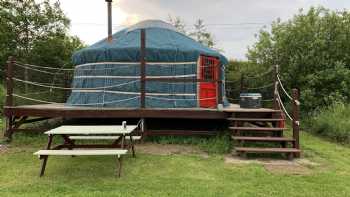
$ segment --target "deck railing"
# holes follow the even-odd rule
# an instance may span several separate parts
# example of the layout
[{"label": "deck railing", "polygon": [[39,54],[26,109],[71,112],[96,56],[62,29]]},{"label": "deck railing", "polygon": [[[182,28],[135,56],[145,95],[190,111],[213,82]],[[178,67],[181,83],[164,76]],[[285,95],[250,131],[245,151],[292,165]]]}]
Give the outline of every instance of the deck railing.
[{"label": "deck railing", "polygon": [[[300,131],[300,94],[298,89],[297,88],[293,88],[292,90],[292,94],[290,95],[283,85],[279,72],[279,67],[277,64],[275,67],[274,78],[275,82],[274,91],[274,109],[278,110],[282,110],[286,118],[290,120],[292,124],[292,128],[293,138],[295,141],[293,145],[294,147],[292,148],[300,149],[300,143],[299,139]],[[280,91],[281,92],[282,92],[284,97],[288,101],[291,106],[291,114],[288,110],[281,97]]]}]

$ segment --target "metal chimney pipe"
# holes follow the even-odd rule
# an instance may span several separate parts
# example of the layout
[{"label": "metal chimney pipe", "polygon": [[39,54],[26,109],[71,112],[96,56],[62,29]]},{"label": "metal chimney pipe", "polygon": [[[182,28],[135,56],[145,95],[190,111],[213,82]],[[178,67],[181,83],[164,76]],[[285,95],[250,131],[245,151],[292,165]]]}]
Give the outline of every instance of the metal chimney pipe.
[{"label": "metal chimney pipe", "polygon": [[114,0],[104,0],[107,2],[108,16],[108,42],[112,42],[112,1]]}]

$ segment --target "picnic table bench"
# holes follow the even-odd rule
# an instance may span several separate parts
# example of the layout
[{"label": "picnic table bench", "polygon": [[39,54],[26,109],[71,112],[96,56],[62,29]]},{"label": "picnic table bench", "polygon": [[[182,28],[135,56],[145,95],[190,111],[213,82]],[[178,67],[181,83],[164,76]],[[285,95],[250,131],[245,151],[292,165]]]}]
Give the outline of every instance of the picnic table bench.
[{"label": "picnic table bench", "polygon": [[[40,173],[40,177],[44,175],[45,170],[47,161],[49,156],[56,155],[56,156],[63,155],[74,156],[87,155],[91,156],[100,155],[115,155],[117,158],[118,167],[117,174],[119,178],[121,174],[122,162],[122,156],[127,154],[128,150],[125,149],[125,140],[129,141],[128,142],[128,148],[131,148],[133,157],[135,157],[134,140],[138,140],[142,137],[138,136],[133,136],[132,132],[136,130],[139,125],[128,125],[125,127],[120,125],[78,126],[68,126],[66,125],[55,128],[44,133],[48,135],[48,142],[45,150],[40,150],[34,153],[34,155],[38,155],[40,159],[43,159]],[[76,144],[74,140],[113,140],[112,144]],[[64,143],[51,148],[53,137],[58,135],[63,138]]]}]

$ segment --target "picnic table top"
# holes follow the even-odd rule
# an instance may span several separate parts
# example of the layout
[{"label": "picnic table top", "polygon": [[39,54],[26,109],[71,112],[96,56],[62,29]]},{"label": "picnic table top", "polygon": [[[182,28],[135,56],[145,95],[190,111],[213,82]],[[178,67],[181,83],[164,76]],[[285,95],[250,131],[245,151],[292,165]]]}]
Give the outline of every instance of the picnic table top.
[{"label": "picnic table top", "polygon": [[68,125],[64,125],[48,131],[44,134],[65,135],[63,134],[72,135],[78,134],[79,135],[101,134],[129,134],[137,128],[137,125],[127,125],[126,129],[122,128],[124,127],[120,125],[86,125],[82,126]]}]

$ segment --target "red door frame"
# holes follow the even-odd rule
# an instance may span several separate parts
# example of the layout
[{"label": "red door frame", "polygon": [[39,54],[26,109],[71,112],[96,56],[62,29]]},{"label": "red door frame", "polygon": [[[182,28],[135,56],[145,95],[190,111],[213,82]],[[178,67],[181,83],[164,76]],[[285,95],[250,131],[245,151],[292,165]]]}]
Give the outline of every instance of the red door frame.
[{"label": "red door frame", "polygon": [[218,102],[218,86],[217,81],[219,77],[219,70],[220,62],[218,58],[217,57],[207,56],[200,56],[199,61],[199,67],[198,71],[199,71],[198,75],[200,80],[206,80],[198,83],[200,84],[198,85],[199,89],[198,93],[199,101],[199,106],[202,108],[217,108]]}]

